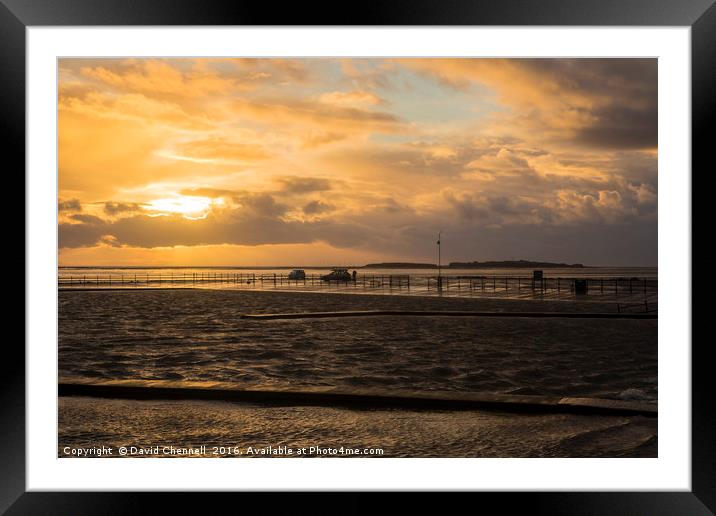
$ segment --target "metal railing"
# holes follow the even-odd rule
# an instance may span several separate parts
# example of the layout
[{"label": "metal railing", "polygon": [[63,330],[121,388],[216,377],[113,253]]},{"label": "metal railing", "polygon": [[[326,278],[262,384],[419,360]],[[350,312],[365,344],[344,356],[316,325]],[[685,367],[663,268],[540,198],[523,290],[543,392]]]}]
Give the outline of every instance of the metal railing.
[{"label": "metal railing", "polygon": [[487,275],[475,276],[453,275],[419,275],[397,274],[392,275],[359,273],[352,279],[326,279],[320,274],[308,274],[299,278],[286,273],[260,273],[205,271],[201,272],[61,274],[57,284],[61,289],[182,288],[211,288],[295,290],[318,291],[322,290],[430,295],[441,295],[455,297],[494,297],[560,299],[597,299],[623,301],[625,308],[628,303],[655,303],[658,297],[658,280],[653,278],[580,278],[546,277],[540,280],[530,277]]}]

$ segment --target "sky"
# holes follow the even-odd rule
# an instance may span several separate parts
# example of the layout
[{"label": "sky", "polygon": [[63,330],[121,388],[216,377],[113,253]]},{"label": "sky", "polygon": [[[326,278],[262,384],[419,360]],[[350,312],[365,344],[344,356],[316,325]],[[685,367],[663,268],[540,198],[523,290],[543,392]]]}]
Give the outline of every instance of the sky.
[{"label": "sky", "polygon": [[188,59],[60,59],[58,95],[58,232],[60,265],[129,265],[246,266],[355,265],[386,261],[437,262],[436,235],[442,231],[442,262],[520,259],[619,266],[657,266],[657,59],[355,59],[351,58],[275,59],[192,58]]}]

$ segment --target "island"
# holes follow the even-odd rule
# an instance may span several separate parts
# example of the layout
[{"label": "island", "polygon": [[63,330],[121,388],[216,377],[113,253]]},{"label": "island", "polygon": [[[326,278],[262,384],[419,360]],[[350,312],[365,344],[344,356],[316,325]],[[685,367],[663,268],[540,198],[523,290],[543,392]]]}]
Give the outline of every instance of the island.
[{"label": "island", "polygon": [[410,269],[437,269],[437,265],[428,263],[420,263],[398,262],[384,262],[382,263],[373,263],[364,265],[363,268],[372,268],[395,269],[405,268]]},{"label": "island", "polygon": [[584,268],[585,266],[580,263],[571,264],[521,260],[511,261],[490,261],[480,262],[476,261],[470,262],[450,262],[447,268]]},{"label": "island", "polygon": [[[509,261],[487,261],[481,262],[477,261],[467,262],[452,262],[442,267],[446,269],[485,268],[531,268],[535,269],[554,268],[583,268],[586,266],[580,263],[571,264],[522,260],[511,260]],[[362,268],[402,269],[437,269],[438,265],[427,263],[393,262],[382,262],[366,264]]]}]

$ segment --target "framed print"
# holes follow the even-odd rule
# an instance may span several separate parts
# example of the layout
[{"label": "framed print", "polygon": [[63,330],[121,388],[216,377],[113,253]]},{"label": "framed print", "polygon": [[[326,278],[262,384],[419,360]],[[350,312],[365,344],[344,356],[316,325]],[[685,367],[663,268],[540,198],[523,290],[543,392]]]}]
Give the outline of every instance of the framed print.
[{"label": "framed print", "polygon": [[[348,20],[293,8],[276,13],[250,5],[177,3],[140,6],[68,1],[3,3],[3,112],[10,128],[5,144],[26,168],[26,340],[5,380],[3,508],[10,514],[141,510],[132,491],[479,491],[530,491],[492,495],[511,508],[524,503],[543,512],[710,513],[713,509],[713,417],[702,346],[691,339],[691,171],[706,159],[705,123],[712,106],[715,9],[710,2],[620,4],[545,2],[484,7],[467,2],[373,5]],[[364,503],[354,495],[350,509],[359,513]]]}]

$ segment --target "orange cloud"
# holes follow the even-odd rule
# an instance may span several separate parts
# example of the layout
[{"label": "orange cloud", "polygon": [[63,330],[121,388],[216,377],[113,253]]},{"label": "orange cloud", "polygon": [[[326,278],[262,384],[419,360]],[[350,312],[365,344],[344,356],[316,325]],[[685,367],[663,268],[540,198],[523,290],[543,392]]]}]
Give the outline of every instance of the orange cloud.
[{"label": "orange cloud", "polygon": [[[157,260],[160,252],[192,262],[209,259],[205,249],[239,250],[263,248],[246,255],[266,257],[270,246],[286,251],[319,246],[336,256],[348,256],[346,249],[375,261],[392,257],[396,262],[432,256],[429,244],[438,228],[454,236],[453,250],[464,259],[478,259],[475,242],[491,241],[493,253],[536,258],[517,244],[538,247],[536,233],[548,240],[560,235],[574,239],[576,252],[589,247],[586,234],[605,235],[610,231],[649,235],[646,241],[606,240],[604,256],[655,256],[656,180],[656,60],[570,59],[206,59],[61,59],[58,93],[59,192],[61,263],[82,259]],[[590,261],[578,256],[554,256],[559,261]]]},{"label": "orange cloud", "polygon": [[199,95],[221,94],[237,87],[236,79],[223,77],[206,69],[182,71],[166,62],[159,60],[140,60],[128,62],[116,61],[108,66],[87,67],[81,68],[81,74],[88,78],[96,80],[109,86],[120,90],[147,93],[153,95],[167,94],[183,97],[191,97]]}]

